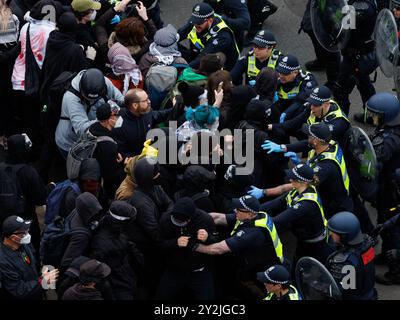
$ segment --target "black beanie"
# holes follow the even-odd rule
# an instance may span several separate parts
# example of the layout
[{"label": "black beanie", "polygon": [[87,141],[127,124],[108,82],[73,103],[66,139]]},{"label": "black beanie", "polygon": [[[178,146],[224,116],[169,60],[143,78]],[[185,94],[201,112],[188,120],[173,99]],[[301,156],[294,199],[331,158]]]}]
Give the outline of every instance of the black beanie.
[{"label": "black beanie", "polygon": [[61,33],[76,34],[78,30],[78,23],[75,16],[72,12],[65,12],[67,13],[63,13],[60,17],[57,25]]},{"label": "black beanie", "polygon": [[252,99],[246,108],[246,118],[249,120],[264,121],[268,119],[270,114],[268,116],[268,110],[271,110],[271,104],[269,100],[265,100],[263,101],[255,99]]},{"label": "black beanie", "polygon": [[201,96],[205,91],[205,89],[199,86],[192,86],[185,82],[180,82],[178,85],[178,90],[180,91],[183,98],[184,104],[186,107],[190,107],[194,108],[198,106],[199,102],[199,96]]},{"label": "black beanie", "polygon": [[196,210],[196,208],[192,199],[188,197],[183,197],[179,199],[178,199],[175,204],[171,213],[172,216],[177,219],[181,221],[187,221],[191,219],[194,215]]}]

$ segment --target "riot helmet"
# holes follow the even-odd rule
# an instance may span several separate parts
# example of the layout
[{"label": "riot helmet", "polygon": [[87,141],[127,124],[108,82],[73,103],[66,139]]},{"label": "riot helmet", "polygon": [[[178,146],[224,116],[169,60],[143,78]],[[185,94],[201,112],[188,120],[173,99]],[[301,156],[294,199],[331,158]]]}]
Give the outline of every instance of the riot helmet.
[{"label": "riot helmet", "polygon": [[107,88],[105,80],[103,73],[100,70],[93,68],[84,71],[80,81],[80,92],[83,97],[84,98],[89,101],[94,101],[99,99],[107,94]]},{"label": "riot helmet", "polygon": [[357,245],[363,241],[363,236],[361,230],[359,221],[357,217],[351,212],[344,211],[336,214],[331,218],[329,219],[328,224],[328,230],[337,234],[340,236],[341,243],[344,245]]},{"label": "riot helmet", "polygon": [[384,125],[393,126],[400,124],[400,104],[397,97],[387,92],[382,92],[374,95],[367,101],[366,106],[366,117],[371,116],[373,120],[375,125],[380,126]]}]

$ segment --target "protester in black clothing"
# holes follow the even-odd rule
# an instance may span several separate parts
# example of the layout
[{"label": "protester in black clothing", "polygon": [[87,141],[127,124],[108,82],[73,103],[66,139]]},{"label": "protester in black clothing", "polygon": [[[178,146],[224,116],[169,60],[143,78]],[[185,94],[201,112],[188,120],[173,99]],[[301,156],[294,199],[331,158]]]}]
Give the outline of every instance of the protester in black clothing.
[{"label": "protester in black clothing", "polygon": [[113,201],[107,214],[100,223],[92,239],[91,244],[90,255],[95,258],[107,264],[111,269],[111,273],[108,280],[111,287],[114,299],[119,300],[132,300],[138,298],[137,285],[137,277],[143,266],[143,257],[136,247],[134,243],[128,241],[127,232],[127,225],[136,219],[136,209],[132,206],[122,201]]},{"label": "protester in black clothing", "polygon": [[174,299],[178,293],[187,292],[188,288],[194,295],[195,299],[200,300],[208,300],[214,298],[214,283],[213,260],[210,256],[192,251],[192,246],[197,242],[207,244],[211,244],[219,241],[215,236],[215,226],[212,217],[201,210],[197,209],[191,198],[184,197],[177,200],[171,213],[164,214],[160,221],[161,239],[161,247],[166,257],[166,269],[160,283],[156,298],[161,300],[168,299]]},{"label": "protester in black clothing", "polygon": [[31,222],[24,219],[18,216],[14,215],[9,217],[3,222],[2,229],[2,242],[0,245],[0,269],[1,289],[4,297],[13,300],[43,300],[44,289],[48,289],[53,287],[57,281],[58,273],[57,269],[50,271],[45,267],[40,274],[38,271],[39,264],[35,257],[33,248],[30,242],[30,238],[29,230]]}]

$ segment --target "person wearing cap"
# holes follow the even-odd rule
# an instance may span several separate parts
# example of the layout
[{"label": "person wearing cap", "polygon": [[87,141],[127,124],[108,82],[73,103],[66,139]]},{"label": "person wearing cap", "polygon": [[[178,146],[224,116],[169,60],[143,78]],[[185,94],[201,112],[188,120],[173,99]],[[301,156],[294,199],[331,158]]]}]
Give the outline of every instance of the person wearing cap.
[{"label": "person wearing cap", "polygon": [[283,247],[272,219],[268,214],[260,211],[260,204],[258,200],[251,196],[247,195],[232,200],[233,214],[213,213],[210,214],[213,218],[216,225],[224,225],[229,227],[233,227],[229,238],[211,245],[196,244],[194,250],[198,252],[213,255],[219,255],[230,252],[234,253],[237,260],[238,269],[236,281],[241,295],[254,298],[254,294],[249,292],[254,290],[259,291],[255,289],[256,273],[265,270],[265,268],[273,265],[283,263],[284,259],[283,252]]},{"label": "person wearing cap", "polygon": [[192,251],[193,247],[196,243],[211,244],[218,242],[216,235],[216,228],[212,217],[196,207],[192,199],[188,197],[182,197],[175,202],[172,212],[162,216],[160,222],[161,242],[160,246],[165,258],[165,263],[166,267],[159,285],[156,296],[156,300],[170,300],[176,298],[179,293],[190,291],[196,300],[212,300],[215,296],[215,291],[214,284],[215,280],[214,259],[210,256]]},{"label": "person wearing cap", "polygon": [[102,287],[104,283],[109,276],[111,272],[111,268],[106,264],[99,261],[95,259],[91,259],[80,266],[80,272],[79,277],[80,281],[67,290],[65,292],[61,299],[62,300],[79,300],[77,301],[85,300],[83,301],[92,300],[105,300],[102,294]]},{"label": "person wearing cap", "polygon": [[[122,118],[119,114],[120,110],[118,106],[111,102],[109,103],[104,103],[97,108],[96,113],[97,122],[96,122],[90,126],[88,131],[90,135],[97,138],[97,144],[92,157],[96,159],[100,166],[100,173],[103,179],[103,186],[109,199],[113,199],[117,189],[125,177],[124,166],[125,162],[130,159],[124,159],[118,151],[118,147],[117,143],[114,139],[113,128],[122,126]],[[110,103],[114,104],[112,107]]]},{"label": "person wearing cap", "polygon": [[329,256],[325,264],[328,270],[336,281],[340,290],[342,291],[342,300],[377,300],[377,293],[375,287],[375,254],[374,247],[375,241],[369,236],[361,232],[360,223],[356,216],[352,212],[345,211],[336,213],[333,217],[328,220],[328,228],[331,240],[337,245],[337,250]]},{"label": "person wearing cap", "polygon": [[294,300],[302,300],[301,296],[298,292],[296,288],[290,283],[290,274],[284,266],[280,265],[274,265],[269,268],[265,271],[257,273],[257,280],[263,283],[268,293],[264,300],[275,300],[279,301]]},{"label": "person wearing cap", "polygon": [[246,0],[204,0],[204,2],[208,3],[214,10],[217,15],[221,16],[226,23],[234,32],[237,37],[238,43],[241,48],[243,43],[244,37],[244,32],[249,30],[251,22],[250,16]]},{"label": "person wearing cap", "polygon": [[[306,100],[307,106],[299,115],[292,119],[279,124],[272,124],[268,126],[268,129],[272,131],[277,130],[283,130],[289,135],[296,136],[304,123],[311,124],[321,122],[328,124],[331,131],[333,140],[338,141],[339,145],[344,146],[345,135],[350,126],[350,122],[349,120],[340,107],[333,99],[331,90],[325,86],[318,86],[312,90],[311,94]],[[307,151],[308,145],[307,140],[303,140],[293,144],[286,145],[287,151],[302,152]]]},{"label": "person wearing cap", "polygon": [[124,201],[113,201],[109,209],[101,221],[92,238],[89,252],[92,257],[107,264],[111,269],[111,273],[108,280],[115,300],[131,300],[138,299],[137,279],[139,273],[143,267],[143,257],[134,243],[128,240],[128,235],[129,225],[136,219],[137,213],[136,208],[132,206]]},{"label": "person wearing cap", "polygon": [[290,229],[297,238],[297,245],[293,265],[294,267],[299,259],[305,256],[311,256],[324,263],[329,254],[331,253],[327,244],[327,232],[326,228],[327,222],[325,218],[323,204],[315,186],[314,173],[313,169],[307,164],[299,164],[290,169],[286,170],[286,174],[293,188],[290,192],[275,199],[262,204],[261,210],[268,213],[273,219],[275,225],[279,232],[286,229]]},{"label": "person wearing cap", "polygon": [[48,268],[43,268],[42,273],[38,272],[38,268],[39,264],[35,256],[31,242],[31,237],[29,233],[31,222],[24,219],[13,214],[4,220],[1,231],[2,241],[0,245],[0,267],[1,289],[6,299],[15,300],[42,300],[45,290],[54,286],[58,277],[58,269],[49,270]]},{"label": "person wearing cap", "polygon": [[63,95],[60,118],[55,133],[55,141],[62,156],[66,159],[70,148],[88,129],[92,124],[96,122],[96,110],[101,104],[111,100],[115,101],[118,105],[123,105],[124,98],[120,91],[115,87],[109,79],[105,77],[99,69],[92,68],[80,71],[71,81],[71,86]]},{"label": "person wearing cap", "polygon": [[226,62],[225,67],[228,71],[232,69],[236,61],[240,54],[240,52],[236,42],[234,33],[220,16],[215,15],[214,9],[208,3],[199,3],[194,5],[191,16],[188,22],[182,27],[178,31],[181,41],[188,38],[190,42],[190,49],[188,50],[181,46],[180,49],[184,57],[189,63],[190,67],[198,69],[201,57],[210,53],[223,52],[226,56]]},{"label": "person wearing cap", "polygon": [[232,80],[235,85],[243,84],[243,74],[245,74],[245,84],[253,84],[261,70],[266,67],[274,69],[279,62],[283,57],[282,53],[278,50],[276,48],[277,41],[273,33],[267,30],[259,30],[257,33],[251,43],[253,44],[253,49],[247,55],[240,58],[236,63],[234,67],[231,71]]},{"label": "person wearing cap", "polygon": [[281,114],[280,122],[282,122],[293,118],[304,110],[304,104],[314,88],[318,85],[317,81],[313,74],[307,71],[302,71],[298,60],[295,56],[288,54],[282,58],[275,68],[278,73],[278,84],[277,91],[278,99],[277,104]]}]

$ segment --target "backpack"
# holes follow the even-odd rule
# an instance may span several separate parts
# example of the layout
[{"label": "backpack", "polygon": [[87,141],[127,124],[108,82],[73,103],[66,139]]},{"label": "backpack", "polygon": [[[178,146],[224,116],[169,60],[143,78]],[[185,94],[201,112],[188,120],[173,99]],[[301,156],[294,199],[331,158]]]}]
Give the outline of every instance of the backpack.
[{"label": "backpack", "polygon": [[71,228],[71,222],[75,212],[74,210],[67,218],[63,218],[59,216],[55,217],[54,221],[48,225],[43,233],[42,238],[40,244],[40,249],[39,251],[41,260],[44,265],[49,265],[53,266],[57,268],[61,266],[61,261],[69,243],[71,236],[77,234],[83,234],[90,235],[91,233],[86,227],[81,227]]},{"label": "backpack", "polygon": [[160,107],[177,82],[178,76],[178,68],[185,68],[188,66],[184,64],[176,64],[166,65],[162,63],[158,62],[152,65],[146,75],[145,80],[145,87],[149,97],[152,107],[156,110],[160,109]]},{"label": "backpack", "polygon": [[47,226],[52,223],[55,217],[60,215],[60,209],[62,201],[67,191],[70,187],[73,189],[74,193],[78,195],[82,193],[77,182],[72,181],[68,179],[58,184],[57,183],[56,188],[52,190],[47,199],[45,217],[45,222]]},{"label": "backpack", "polygon": [[17,175],[18,171],[26,165],[24,164],[14,165],[2,163],[0,165],[0,224],[6,218],[11,215],[20,215],[24,213],[26,206],[26,200],[24,196],[21,191],[21,187]]},{"label": "backpack", "polygon": [[51,133],[55,133],[58,123],[61,118],[62,101],[64,96],[65,92],[69,91],[79,97],[79,92],[71,86],[71,80],[78,74],[68,71],[64,71],[56,78],[50,86],[48,92],[48,103],[46,111],[45,109],[46,119],[46,125]]},{"label": "backpack", "polygon": [[73,180],[77,179],[79,175],[79,172],[82,161],[92,157],[95,150],[98,142],[108,141],[117,144],[111,137],[107,136],[102,136],[96,137],[88,132],[88,133],[83,136],[83,138],[74,143],[70,149],[68,154],[66,163],[68,179]]}]

